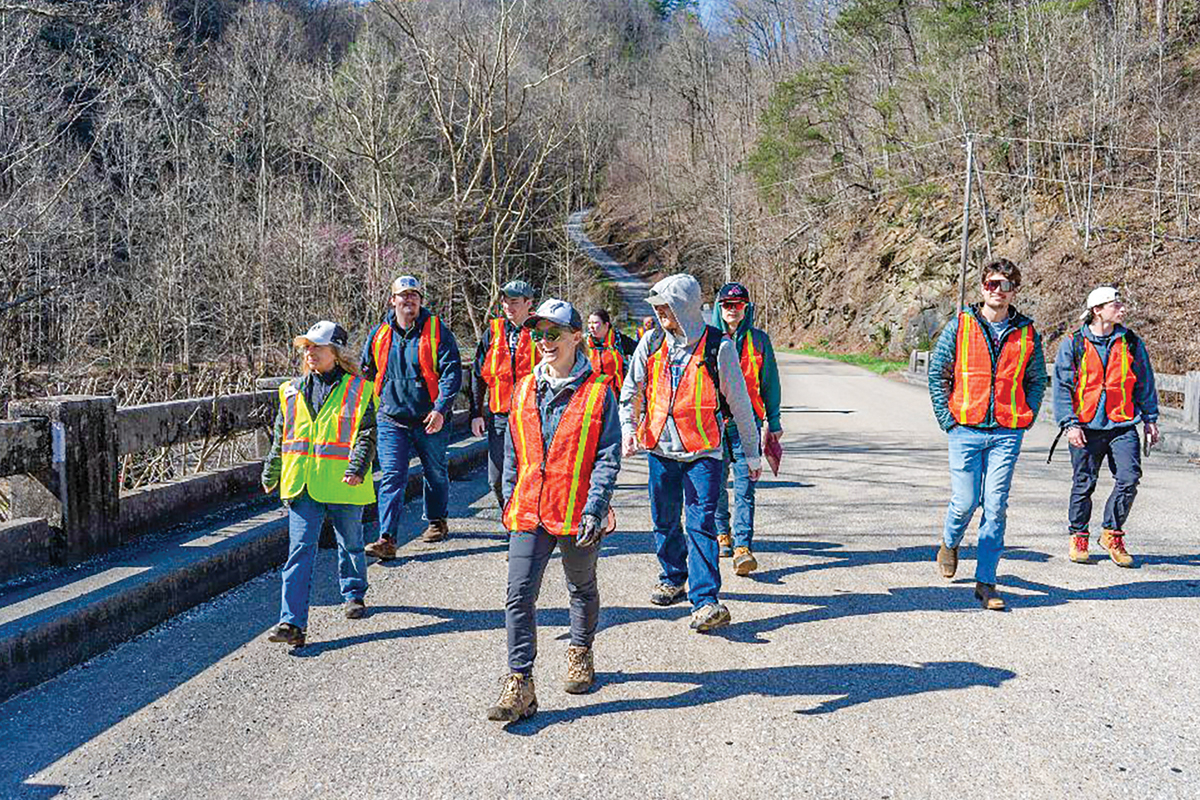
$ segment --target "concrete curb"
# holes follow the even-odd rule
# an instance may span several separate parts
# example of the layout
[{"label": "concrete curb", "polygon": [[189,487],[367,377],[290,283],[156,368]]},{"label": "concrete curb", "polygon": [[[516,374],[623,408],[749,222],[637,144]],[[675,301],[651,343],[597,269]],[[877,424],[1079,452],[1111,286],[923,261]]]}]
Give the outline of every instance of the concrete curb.
[{"label": "concrete curb", "polygon": [[[237,524],[230,525],[219,532],[224,541],[199,555],[165,556],[163,566],[100,588],[86,587],[80,596],[45,600],[34,595],[24,601],[46,606],[43,610],[0,626],[0,702],[41,683],[148,630],[162,622],[278,566],[286,559],[288,534],[286,517],[275,508],[257,513],[249,520],[262,519],[245,530],[229,533]],[[487,460],[487,440],[453,444],[448,466],[452,477],[459,477]],[[422,470],[410,469],[406,497],[420,491]],[[172,541],[163,550],[179,550],[178,541]],[[51,586],[46,595],[63,588]]]}]

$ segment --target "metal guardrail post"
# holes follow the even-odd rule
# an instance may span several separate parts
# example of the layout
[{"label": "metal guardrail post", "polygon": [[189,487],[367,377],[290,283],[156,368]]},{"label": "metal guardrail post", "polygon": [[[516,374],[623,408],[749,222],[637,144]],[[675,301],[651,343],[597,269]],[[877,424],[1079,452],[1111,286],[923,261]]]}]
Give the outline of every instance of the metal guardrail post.
[{"label": "metal guardrail post", "polygon": [[51,427],[51,467],[28,476],[14,476],[11,480],[13,517],[42,517],[48,520],[54,534],[56,559],[71,565],[110,549],[120,543],[119,514],[117,403],[114,397],[63,396],[10,402],[10,418],[45,418]]}]

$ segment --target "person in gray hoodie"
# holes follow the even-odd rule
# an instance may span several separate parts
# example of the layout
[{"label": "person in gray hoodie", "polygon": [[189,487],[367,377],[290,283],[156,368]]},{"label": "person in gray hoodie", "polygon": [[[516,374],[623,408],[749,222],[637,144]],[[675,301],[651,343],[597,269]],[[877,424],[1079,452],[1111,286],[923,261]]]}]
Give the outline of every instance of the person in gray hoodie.
[{"label": "person in gray hoodie", "polygon": [[625,456],[644,448],[649,454],[649,494],[661,574],[650,600],[657,605],[671,605],[687,596],[692,606],[691,628],[703,632],[729,623],[729,611],[718,599],[720,584],[715,518],[721,482],[723,449],[722,433],[725,420],[732,416],[742,443],[751,480],[761,476],[759,429],[732,339],[703,321],[700,284],[692,275],[676,274],[655,283],[647,300],[654,308],[660,327],[642,337],[631,360],[620,394],[620,414]]},{"label": "person in gray hoodie", "polygon": [[510,532],[506,612],[509,669],[498,702],[487,711],[490,720],[510,722],[532,715],[538,709],[532,673],[537,648],[536,605],[545,569],[556,547],[560,550],[570,599],[570,640],[565,688],[568,693],[587,693],[594,683],[592,645],[598,624],[600,604],[596,575],[599,544],[620,468],[620,430],[610,376],[594,373],[582,347],[582,319],[570,303],[548,298],[526,322],[541,360],[530,375],[520,380],[513,394],[503,468],[504,524]]}]

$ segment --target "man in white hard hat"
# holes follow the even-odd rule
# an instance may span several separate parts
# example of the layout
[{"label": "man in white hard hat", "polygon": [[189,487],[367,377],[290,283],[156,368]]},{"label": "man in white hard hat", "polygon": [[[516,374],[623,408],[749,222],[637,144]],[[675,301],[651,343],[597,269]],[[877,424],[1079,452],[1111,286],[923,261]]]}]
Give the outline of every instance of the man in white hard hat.
[{"label": "man in white hard hat", "polygon": [[1070,561],[1087,564],[1092,498],[1102,464],[1107,461],[1115,482],[1104,509],[1103,526],[1100,542],[1116,565],[1129,568],[1134,562],[1124,543],[1124,526],[1137,493],[1141,474],[1141,445],[1136,425],[1144,422],[1146,441],[1152,445],[1159,440],[1157,396],[1153,369],[1143,341],[1124,325],[1127,308],[1116,287],[1100,286],[1089,294],[1081,317],[1082,326],[1062,341],[1055,362],[1054,406],[1057,422],[1069,441],[1073,472],[1068,514]]}]

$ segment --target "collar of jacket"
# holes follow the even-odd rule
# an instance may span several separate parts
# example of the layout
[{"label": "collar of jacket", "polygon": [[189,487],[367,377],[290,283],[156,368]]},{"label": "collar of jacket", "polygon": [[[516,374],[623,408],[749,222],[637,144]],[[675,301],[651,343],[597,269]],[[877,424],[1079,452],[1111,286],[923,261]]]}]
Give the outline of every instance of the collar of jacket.
[{"label": "collar of jacket", "polygon": [[[1008,320],[1010,324],[1014,329],[1018,329],[1033,324],[1033,320],[1020,312],[1014,305],[1009,305],[1009,311]],[[970,305],[968,310],[977,320],[982,325],[991,325],[982,315],[981,311],[983,304],[979,302]]]}]

